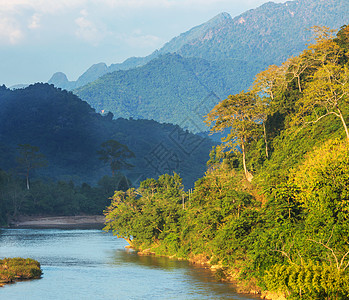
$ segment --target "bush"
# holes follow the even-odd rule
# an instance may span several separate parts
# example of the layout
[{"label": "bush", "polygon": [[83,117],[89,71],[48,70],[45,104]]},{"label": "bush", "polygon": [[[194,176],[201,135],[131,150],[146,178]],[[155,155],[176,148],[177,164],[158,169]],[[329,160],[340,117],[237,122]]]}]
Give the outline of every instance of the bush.
[{"label": "bush", "polygon": [[7,283],[7,282],[11,282],[15,280],[34,279],[40,278],[42,274],[42,270],[38,261],[28,258],[27,259],[21,258],[5,258],[0,261],[0,281]]}]

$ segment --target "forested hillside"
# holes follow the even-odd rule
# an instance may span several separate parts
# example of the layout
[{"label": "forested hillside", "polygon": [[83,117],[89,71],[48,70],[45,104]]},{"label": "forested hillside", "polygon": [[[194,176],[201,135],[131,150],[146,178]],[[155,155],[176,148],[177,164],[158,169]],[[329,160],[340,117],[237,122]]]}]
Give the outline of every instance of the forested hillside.
[{"label": "forested hillside", "polygon": [[[102,161],[98,159],[97,151],[101,149],[101,144],[112,139],[126,145],[134,152],[135,156],[130,161],[135,167],[126,172],[132,180],[136,180],[138,176],[151,177],[159,175],[158,171],[147,163],[146,158],[152,154],[160,144],[167,148],[169,156],[174,155],[179,159],[168,171],[175,171],[180,173],[187,179],[186,183],[190,186],[204,171],[209,152],[213,144],[210,140],[187,133],[177,126],[166,124],[160,124],[154,121],[114,119],[111,113],[102,115],[98,114],[86,103],[71,93],[57,89],[47,84],[36,84],[24,89],[12,91],[2,87],[0,94],[0,130],[2,150],[1,163],[3,169],[15,168],[16,147],[20,144],[28,144],[39,147],[40,151],[45,155],[49,163],[47,167],[38,170],[39,174],[55,179],[71,179],[76,182],[95,182],[104,175],[111,174],[109,167],[104,165]],[[188,141],[192,142],[192,146],[186,147]],[[194,162],[195,167],[191,167]]]},{"label": "forested hillside", "polygon": [[228,13],[222,13],[206,23],[196,27],[170,41],[159,50],[159,54],[175,52],[185,57],[200,57],[211,61],[231,59],[242,60],[248,62],[252,61],[260,67],[264,68],[270,64],[279,64],[290,56],[300,53],[305,47],[311,37],[310,27],[316,25],[339,29],[346,21],[349,10],[349,3],[345,0],[329,0],[325,1],[311,0],[298,0],[281,3],[268,2],[255,9],[247,11],[240,15],[233,18]]},{"label": "forested hillside", "polygon": [[[310,28],[314,25],[324,25],[339,29],[349,15],[349,2],[342,0],[320,1],[301,0],[288,2],[283,4],[267,3],[256,9],[247,12],[233,19],[226,13],[222,13],[211,20],[186,32],[168,42],[164,47],[145,58],[131,60],[139,67],[127,70],[120,66],[121,70],[108,74],[89,84],[73,91],[98,111],[110,111],[117,117],[127,117],[151,119],[162,122],[166,121],[183,127],[183,119],[187,117],[194,121],[185,124],[192,132],[205,131],[201,117],[209,111],[219,100],[248,88],[256,74],[271,64],[278,64],[292,55],[296,55],[304,49],[311,36]],[[197,107],[204,101],[208,103],[207,98],[215,94],[217,99],[211,98],[205,112],[197,111]],[[110,72],[115,68],[111,66],[107,71],[102,65],[95,65],[84,77],[89,77],[93,69]]]},{"label": "forested hillside", "polygon": [[183,190],[180,176],[163,175],[158,179],[149,179],[142,182],[139,188],[116,192],[106,213],[107,219],[106,228],[129,241],[134,247],[159,254],[185,258],[197,262],[204,262],[213,267],[218,277],[238,281],[243,291],[272,291],[289,299],[348,299],[349,291],[349,133],[347,127],[349,120],[349,26],[343,26],[336,37],[328,28],[314,27],[315,43],[311,44],[299,56],[291,58],[278,66],[272,65],[258,75],[248,91],[232,95],[218,104],[207,116],[206,120],[213,132],[228,129],[229,133],[211,154],[208,171],[205,176],[197,181],[193,192],[188,193]]},{"label": "forested hillside", "polygon": [[[204,174],[209,153],[214,144],[209,139],[189,133],[176,126],[169,124],[160,124],[154,121],[140,120],[113,119],[113,115],[109,113],[102,115],[97,113],[86,103],[70,92],[64,91],[47,84],[35,84],[26,88],[12,91],[4,86],[0,87],[0,177],[0,201],[3,206],[0,217],[0,223],[6,220],[6,214],[15,215],[22,213],[74,214],[78,212],[91,213],[101,213],[114,190],[138,185],[139,181],[165,173],[179,172],[183,177],[187,188],[191,187],[196,179]],[[85,186],[82,199],[79,195],[81,183]],[[91,186],[97,186],[99,190],[95,190]]]},{"label": "forested hillside", "polygon": [[223,66],[218,63],[196,58],[184,58],[176,54],[167,54],[153,60],[144,66],[126,71],[120,71],[109,74],[73,92],[86,101],[99,112],[104,111],[110,111],[117,117],[130,117],[140,119],[152,119],[162,122],[169,122],[191,130],[195,132],[207,131],[202,117],[209,112],[223,97],[231,92],[228,87],[233,87],[241,91],[247,84],[243,79],[232,76],[231,69],[237,70],[242,68],[251,75],[257,72],[256,68],[252,65],[242,64],[242,62],[232,62]]}]

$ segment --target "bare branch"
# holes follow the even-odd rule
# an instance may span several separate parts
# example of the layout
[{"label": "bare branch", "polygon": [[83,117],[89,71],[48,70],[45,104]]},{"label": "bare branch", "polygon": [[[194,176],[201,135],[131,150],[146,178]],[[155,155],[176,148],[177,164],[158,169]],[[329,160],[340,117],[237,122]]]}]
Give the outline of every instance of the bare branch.
[{"label": "bare branch", "polygon": [[[343,265],[345,258],[349,253],[349,251],[345,253],[341,260],[339,267],[341,268],[342,264]],[[343,272],[349,265],[349,260],[348,262],[344,269],[343,268]]]},{"label": "bare branch", "polygon": [[330,250],[334,258],[335,258],[336,264],[338,270],[339,272],[340,268],[337,256],[335,255],[337,254],[335,254],[333,249],[326,245],[321,242],[310,239],[308,239],[308,240],[319,244],[323,246],[327,249]]},{"label": "bare branch", "polygon": [[276,250],[270,250],[274,252],[278,252],[280,253],[284,256],[288,258],[289,262],[294,265],[296,265],[291,259],[288,253],[282,250],[278,250],[274,249]]},{"label": "bare branch", "polygon": [[332,237],[333,236],[334,226],[332,228],[331,234],[328,240],[327,241],[326,245],[328,245],[328,244]]},{"label": "bare branch", "polygon": [[321,120],[323,118],[331,114],[333,114],[338,117],[340,117],[340,115],[334,112],[330,112],[326,113],[325,115],[323,115],[316,120],[308,122],[305,122],[305,124],[314,124]]}]

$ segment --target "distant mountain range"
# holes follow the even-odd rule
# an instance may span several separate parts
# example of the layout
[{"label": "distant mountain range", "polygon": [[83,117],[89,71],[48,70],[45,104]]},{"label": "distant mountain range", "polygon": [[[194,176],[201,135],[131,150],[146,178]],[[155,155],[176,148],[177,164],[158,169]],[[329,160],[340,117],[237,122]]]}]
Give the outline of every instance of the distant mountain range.
[{"label": "distant mountain range", "polygon": [[210,61],[200,58],[185,58],[177,54],[162,55],[143,66],[124,71],[117,71],[107,74],[91,83],[73,91],[80,97],[86,101],[99,112],[110,111],[116,116],[130,117],[138,119],[152,119],[162,122],[168,122],[180,125],[182,128],[191,130],[195,132],[201,132],[207,130],[203,122],[203,115],[207,114],[225,95],[229,94],[232,86],[242,90],[248,83],[230,75],[232,70],[238,70],[243,65],[245,70],[252,76],[256,71],[255,67],[242,62],[234,61],[228,61],[223,66],[218,62]]},{"label": "distant mountain range", "polygon": [[[338,28],[348,22],[349,8],[349,0],[299,0],[278,4],[270,2],[233,18],[227,13],[222,13],[202,25],[197,26],[166,43],[162,48],[143,58],[131,58],[120,64],[114,64],[108,67],[102,63],[94,65],[90,68],[74,82],[70,82],[63,73],[57,73],[48,81],[56,86],[72,90],[89,103],[98,111],[112,111],[116,117],[146,118],[183,125],[184,118],[194,119],[184,126],[193,131],[204,130],[201,123],[198,127],[197,109],[209,95],[214,95],[215,100],[206,105],[206,114],[219,100],[249,87],[255,74],[272,64],[279,64],[290,56],[295,55],[304,49],[311,36],[310,28],[315,25],[327,26],[331,28]],[[169,57],[168,53],[176,54]]]}]

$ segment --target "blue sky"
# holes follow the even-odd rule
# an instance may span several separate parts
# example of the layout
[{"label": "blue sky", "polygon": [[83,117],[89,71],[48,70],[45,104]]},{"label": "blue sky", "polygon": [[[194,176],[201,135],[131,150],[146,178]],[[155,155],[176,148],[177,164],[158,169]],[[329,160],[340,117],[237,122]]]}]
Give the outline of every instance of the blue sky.
[{"label": "blue sky", "polygon": [[[52,74],[58,71],[66,73],[69,80],[74,80],[94,63],[104,62],[108,65],[120,62],[132,56],[146,56],[177,35],[207,21],[219,13],[228,12],[234,17],[247,10],[255,8],[264,3],[266,0],[0,0],[0,83],[9,86],[20,83],[47,82]],[[279,0],[274,2],[286,2]]]}]

